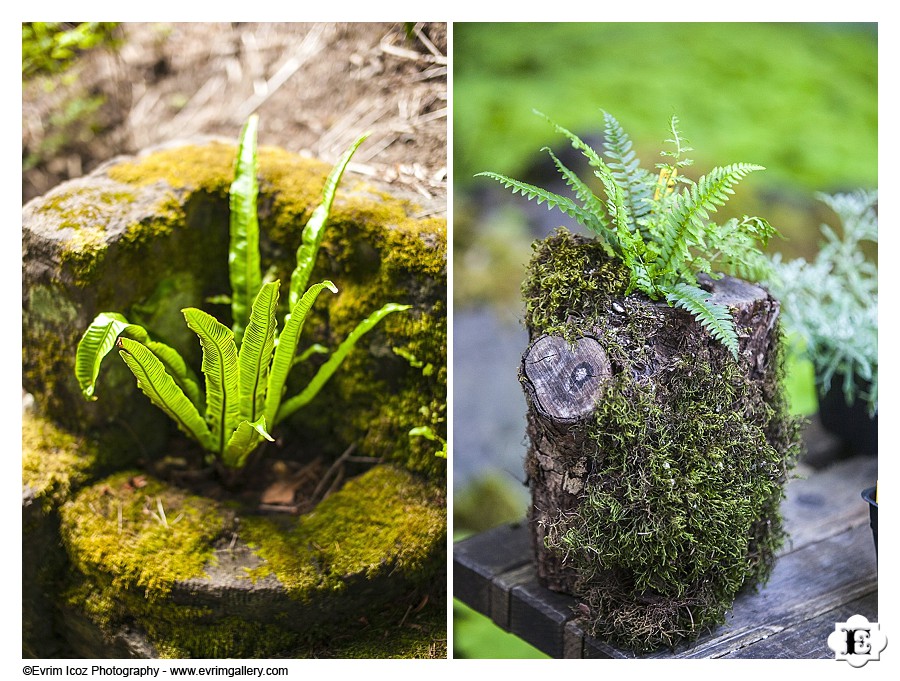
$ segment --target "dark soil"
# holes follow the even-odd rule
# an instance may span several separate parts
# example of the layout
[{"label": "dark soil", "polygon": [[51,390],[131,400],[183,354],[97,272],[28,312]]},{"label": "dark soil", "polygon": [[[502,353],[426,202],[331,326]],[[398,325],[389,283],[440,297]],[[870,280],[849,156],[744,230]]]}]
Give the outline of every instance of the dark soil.
[{"label": "dark soil", "polygon": [[333,163],[359,134],[369,129],[371,136],[355,155],[350,170],[364,175],[396,195],[414,200],[430,213],[446,215],[447,137],[447,24],[338,23],[334,24],[280,23],[121,23],[117,49],[98,48],[83,54],[71,69],[51,79],[39,78],[23,83],[23,203],[69,178],[81,176],[111,158],[177,140],[211,135],[235,141],[244,121],[253,111],[260,114],[259,145],[273,145]]}]

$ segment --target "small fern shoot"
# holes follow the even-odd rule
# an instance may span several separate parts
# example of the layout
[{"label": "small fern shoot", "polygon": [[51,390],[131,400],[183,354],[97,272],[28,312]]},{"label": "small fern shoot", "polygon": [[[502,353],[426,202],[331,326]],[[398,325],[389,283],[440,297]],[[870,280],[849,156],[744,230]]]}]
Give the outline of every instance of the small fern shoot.
[{"label": "small fern shoot", "polygon": [[621,261],[630,274],[628,293],[638,290],[653,300],[666,300],[670,306],[685,309],[737,358],[739,340],[729,308],[711,301],[708,293],[697,284],[700,273],[716,278],[726,274],[757,279],[764,277],[769,263],[761,249],[777,231],[761,217],[731,218],[719,226],[710,217],[734,195],[734,187],[750,173],[765,169],[757,164],[739,163],[715,168],[695,182],[682,172],[693,162],[685,155],[692,150],[679,129],[678,117],[672,117],[670,127],[672,149],[661,152],[667,161],[656,166],[656,173],[642,167],[627,133],[612,115],[604,111],[605,148],[603,156],[572,132],[536,111],[584,157],[603,189],[600,196],[549,149],[545,148],[575,199],[493,172],[479,173],[540,204],[559,210],[590,231],[610,256]]}]

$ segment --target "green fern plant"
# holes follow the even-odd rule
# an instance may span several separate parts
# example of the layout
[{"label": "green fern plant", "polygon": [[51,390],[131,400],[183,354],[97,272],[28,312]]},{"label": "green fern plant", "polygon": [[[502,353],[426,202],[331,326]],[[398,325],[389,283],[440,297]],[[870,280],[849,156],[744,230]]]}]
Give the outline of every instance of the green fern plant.
[{"label": "green fern plant", "polygon": [[584,156],[602,188],[600,196],[549,149],[545,148],[573,195],[575,200],[494,172],[477,173],[496,180],[516,193],[561,211],[590,231],[610,256],[622,262],[630,274],[628,293],[638,290],[654,300],[665,300],[670,305],[685,309],[737,358],[739,340],[729,308],[712,301],[697,279],[701,273],[717,279],[722,273],[757,279],[767,270],[767,261],[761,250],[777,232],[766,220],[756,217],[731,218],[719,226],[709,216],[728,201],[737,183],[752,172],[764,169],[760,166],[743,162],[715,168],[695,182],[684,175],[682,170],[693,163],[685,154],[692,151],[679,131],[677,116],[670,120],[672,150],[661,152],[667,161],[656,165],[656,174],[641,167],[629,136],[613,116],[604,111],[605,159],[579,137],[536,110]]},{"label": "green fern plant", "polygon": [[294,364],[307,358],[309,351],[297,357],[298,344],[303,325],[318,295],[326,289],[336,294],[338,288],[329,280],[307,286],[326,227],[338,185],[350,158],[368,135],[361,135],[337,162],[325,181],[321,202],[305,225],[290,282],[287,311],[280,330],[276,321],[281,283],[277,280],[264,282],[260,271],[256,132],[259,119],[253,114],[242,129],[230,193],[230,236],[229,271],[233,325],[229,328],[199,308],[182,309],[187,326],[197,334],[201,345],[204,391],[196,375],[176,350],[151,337],[148,331],[115,312],[99,313],[82,336],[76,351],[75,374],[86,399],[95,401],[97,381],[102,361],[115,348],[137,380],[137,386],[189,436],[209,452],[209,459],[231,470],[242,468],[263,440],[272,440],[270,432],[277,424],[310,402],[335,372],[359,339],[389,314],[411,307],[390,302],[360,322],[323,364],[300,393],[284,400],[287,377]]}]

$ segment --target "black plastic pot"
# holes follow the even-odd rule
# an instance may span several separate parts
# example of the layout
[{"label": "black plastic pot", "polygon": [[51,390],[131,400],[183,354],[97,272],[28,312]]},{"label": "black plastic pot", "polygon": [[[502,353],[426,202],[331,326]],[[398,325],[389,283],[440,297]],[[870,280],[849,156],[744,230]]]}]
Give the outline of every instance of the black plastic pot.
[{"label": "black plastic pot", "polygon": [[[819,416],[824,428],[840,439],[852,453],[873,456],[877,454],[878,436],[878,425],[877,414],[873,419],[869,416],[867,403],[858,399],[848,406],[842,389],[843,377],[835,374],[830,389],[826,394],[819,396]],[[858,388],[867,388],[858,382]]]},{"label": "black plastic pot", "polygon": [[868,503],[870,516],[870,526],[872,530],[875,547],[877,556],[878,544],[878,529],[877,525],[878,507],[876,499],[876,487],[871,487],[864,490],[861,495],[864,500]]}]

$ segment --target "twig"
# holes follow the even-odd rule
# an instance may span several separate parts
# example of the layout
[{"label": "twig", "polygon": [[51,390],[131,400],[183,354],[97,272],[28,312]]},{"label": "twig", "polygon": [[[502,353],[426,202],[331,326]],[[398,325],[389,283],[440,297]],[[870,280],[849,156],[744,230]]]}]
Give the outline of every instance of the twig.
[{"label": "twig", "polygon": [[313,500],[317,499],[322,492],[328,479],[336,469],[344,463],[352,454],[356,447],[356,443],[352,443],[345,451],[331,466],[326,472],[316,487],[312,495]]},{"label": "twig", "polygon": [[160,498],[158,496],[156,500],[158,512],[158,518],[163,525],[163,526],[168,528],[168,524],[165,512]]},{"label": "twig", "polygon": [[338,471],[332,483],[327,490],[323,495],[320,502],[326,499],[334,492],[338,489],[343,482],[345,476],[345,472],[342,466]]},{"label": "twig", "polygon": [[440,64],[448,64],[447,57],[443,55],[423,33],[417,26],[414,30],[417,36],[432,54],[423,54],[414,50],[394,45],[388,41],[394,34],[392,33],[385,36],[381,41],[379,46],[382,51],[393,56],[414,61],[423,61]]},{"label": "twig", "polygon": [[412,611],[412,605],[410,605],[407,609],[399,624],[398,623],[398,628],[402,627],[411,611]]},{"label": "twig", "polygon": [[413,31],[419,39],[433,55],[437,58],[435,61],[446,64],[447,60],[441,51],[435,46],[422,29],[421,24],[417,24],[414,26]]}]

